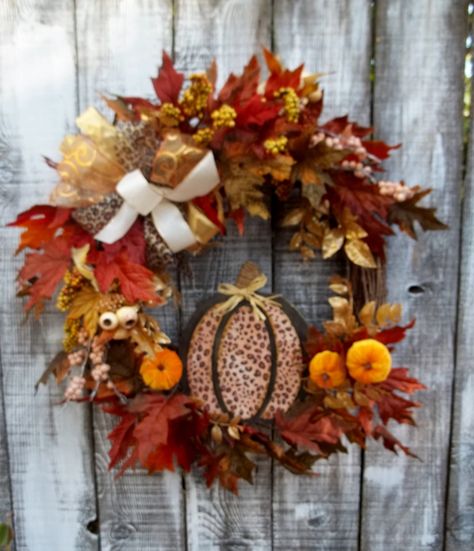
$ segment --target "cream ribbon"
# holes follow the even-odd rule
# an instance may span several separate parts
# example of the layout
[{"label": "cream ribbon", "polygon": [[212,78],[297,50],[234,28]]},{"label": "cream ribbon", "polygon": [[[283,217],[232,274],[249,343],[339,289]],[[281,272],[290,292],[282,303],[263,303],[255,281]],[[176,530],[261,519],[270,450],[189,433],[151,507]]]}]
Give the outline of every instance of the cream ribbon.
[{"label": "cream ribbon", "polygon": [[129,230],[139,215],[145,216],[151,213],[154,224],[161,237],[173,252],[178,252],[194,245],[197,241],[196,237],[177,206],[172,203],[183,203],[207,194],[213,190],[219,182],[219,177],[213,154],[209,151],[174,189],[149,183],[140,170],[135,170],[126,174],[119,182],[115,190],[125,201],[118,211],[106,225],[95,235],[95,239],[110,244],[122,238]]},{"label": "cream ribbon", "polygon": [[230,296],[226,301],[218,305],[215,309],[215,313],[226,313],[237,307],[241,302],[245,300],[249,302],[253,310],[254,314],[262,320],[266,319],[264,307],[269,305],[281,308],[281,304],[275,300],[280,295],[274,295],[266,297],[255,293],[260,289],[266,285],[267,278],[264,274],[260,274],[250,282],[247,286],[243,288],[227,283],[218,286],[218,293]]}]

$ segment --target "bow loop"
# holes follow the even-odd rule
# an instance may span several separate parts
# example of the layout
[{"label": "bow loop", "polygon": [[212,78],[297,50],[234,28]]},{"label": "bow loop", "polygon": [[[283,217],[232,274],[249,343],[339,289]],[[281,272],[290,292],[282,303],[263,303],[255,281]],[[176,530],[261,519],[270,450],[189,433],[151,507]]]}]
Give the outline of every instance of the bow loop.
[{"label": "bow loop", "polygon": [[171,188],[150,183],[143,175],[140,170],[131,171],[121,178],[115,191],[123,198],[124,202],[114,217],[95,235],[95,239],[110,244],[119,240],[127,233],[139,215],[146,216],[151,214],[153,222],[159,234],[171,250],[176,253],[196,244],[198,240],[180,210],[174,203],[183,203],[211,192],[219,184],[219,177],[213,154],[209,151],[202,158],[175,188]]},{"label": "bow loop", "polygon": [[245,287],[241,287],[228,283],[221,284],[218,288],[218,292],[229,297],[226,301],[216,307],[215,312],[225,314],[235,309],[241,302],[246,301],[249,303],[255,315],[261,320],[265,320],[265,306],[272,306],[281,307],[281,304],[275,300],[280,295],[262,296],[256,292],[264,287],[267,282],[267,278],[264,274],[260,273],[248,283]]}]

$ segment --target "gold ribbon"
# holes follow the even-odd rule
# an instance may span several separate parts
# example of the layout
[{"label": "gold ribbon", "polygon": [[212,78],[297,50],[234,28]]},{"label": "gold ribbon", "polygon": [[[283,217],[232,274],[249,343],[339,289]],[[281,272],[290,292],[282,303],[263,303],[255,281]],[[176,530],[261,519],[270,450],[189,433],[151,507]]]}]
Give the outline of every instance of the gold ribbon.
[{"label": "gold ribbon", "polygon": [[89,206],[100,201],[108,194],[114,191],[119,180],[125,175],[126,171],[116,153],[119,145],[123,148],[127,147],[127,142],[119,131],[111,124],[94,108],[89,108],[75,120],[82,133],[78,135],[70,135],[65,137],[60,148],[64,158],[58,163],[57,169],[60,179],[50,197],[50,203],[59,206],[76,208]]},{"label": "gold ribbon", "polygon": [[[205,245],[215,237],[220,231],[218,227],[198,208],[190,202],[187,204],[187,222],[200,245]],[[220,217],[219,221],[223,221]]]},{"label": "gold ribbon", "polygon": [[266,297],[258,294],[257,291],[266,285],[268,279],[264,274],[260,274],[253,279],[246,287],[239,287],[235,285],[227,283],[219,285],[218,292],[229,297],[226,301],[220,304],[215,308],[215,312],[219,314],[221,313],[225,314],[236,308],[241,302],[245,300],[249,302],[255,315],[261,320],[265,320],[265,306],[274,306],[280,308],[281,304],[275,300],[280,295],[274,295]]}]

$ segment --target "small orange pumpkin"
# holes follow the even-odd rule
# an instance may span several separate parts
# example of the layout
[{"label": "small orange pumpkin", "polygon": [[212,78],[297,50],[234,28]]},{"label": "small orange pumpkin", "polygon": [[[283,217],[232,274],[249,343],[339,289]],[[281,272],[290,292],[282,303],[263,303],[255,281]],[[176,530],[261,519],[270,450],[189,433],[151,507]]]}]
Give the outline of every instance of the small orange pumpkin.
[{"label": "small orange pumpkin", "polygon": [[377,383],[381,382],[387,379],[391,369],[391,356],[387,347],[382,343],[374,339],[364,339],[354,343],[347,352],[346,363],[350,375],[356,380],[364,384]]},{"label": "small orange pumpkin", "polygon": [[181,360],[177,353],[168,349],[162,349],[156,353],[154,357],[146,357],[140,367],[140,373],[146,385],[154,390],[168,390],[175,386],[181,378],[183,368]]},{"label": "small orange pumpkin", "polygon": [[326,350],[315,355],[312,359],[309,366],[310,375],[310,379],[313,383],[322,388],[332,388],[340,386],[346,380],[346,374],[342,359],[338,353]]}]

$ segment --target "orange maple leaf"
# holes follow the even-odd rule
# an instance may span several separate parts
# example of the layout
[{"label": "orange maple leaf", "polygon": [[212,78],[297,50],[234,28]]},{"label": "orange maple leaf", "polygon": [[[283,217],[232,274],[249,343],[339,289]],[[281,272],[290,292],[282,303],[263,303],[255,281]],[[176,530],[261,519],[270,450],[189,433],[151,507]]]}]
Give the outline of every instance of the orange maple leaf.
[{"label": "orange maple leaf", "polygon": [[39,305],[44,299],[50,299],[54,293],[59,283],[63,278],[71,262],[70,246],[66,238],[61,236],[52,240],[44,246],[44,253],[28,253],[25,258],[25,263],[18,276],[19,280],[23,282],[28,282],[34,280],[28,289],[28,294],[30,299],[25,306],[26,311],[30,309],[35,305]]},{"label": "orange maple leaf", "polygon": [[129,261],[127,252],[123,250],[122,252],[112,258],[108,258],[106,254],[101,254],[98,258],[95,268],[95,276],[99,285],[100,290],[105,293],[109,291],[114,282],[118,282],[120,286],[120,291],[129,303],[134,303],[138,301],[150,301],[156,304],[161,302],[160,297],[156,294],[155,287],[153,280],[154,276],[153,272],[141,265]]},{"label": "orange maple leaf", "polygon": [[65,224],[69,218],[70,213],[70,209],[60,208],[47,205],[37,205],[19,214],[16,220],[6,225],[10,227],[22,227],[27,229],[21,234],[20,243],[16,251],[16,255],[25,248],[38,249],[53,238],[57,230]]}]

